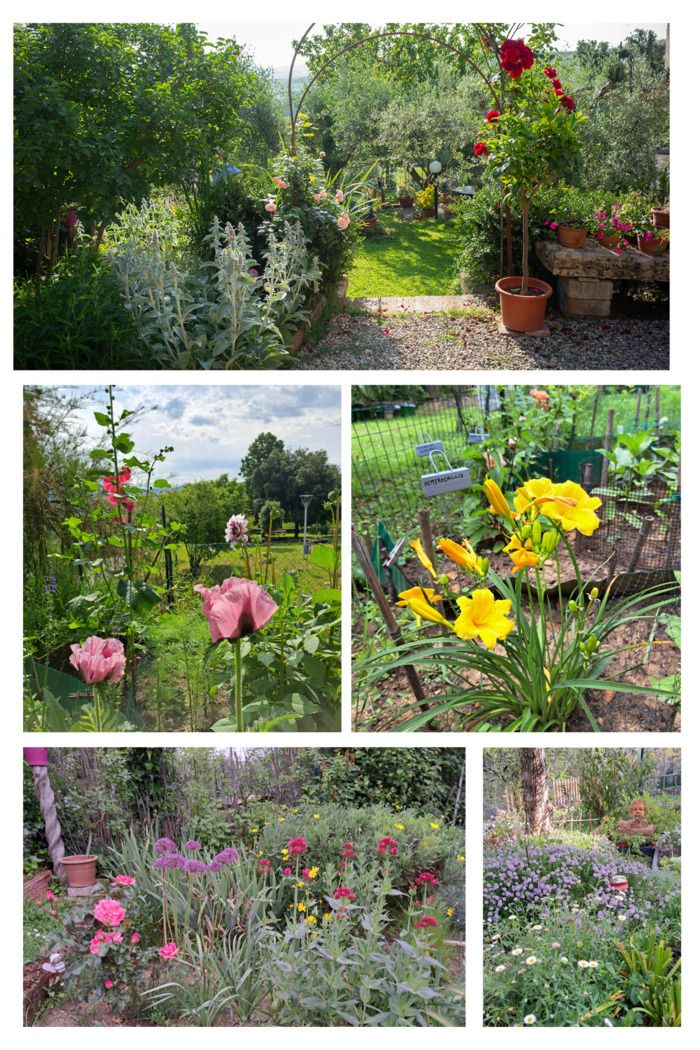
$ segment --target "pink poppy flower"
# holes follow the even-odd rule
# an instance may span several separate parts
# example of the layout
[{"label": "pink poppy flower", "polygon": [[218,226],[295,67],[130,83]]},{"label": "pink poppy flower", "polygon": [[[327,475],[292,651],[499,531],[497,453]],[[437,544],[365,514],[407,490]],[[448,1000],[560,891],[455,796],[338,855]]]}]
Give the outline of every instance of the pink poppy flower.
[{"label": "pink poppy flower", "polygon": [[108,898],[100,901],[96,904],[93,913],[95,919],[107,926],[116,927],[123,921],[126,915],[126,911],[119,902],[113,899]]},{"label": "pink poppy flower", "polygon": [[337,221],[337,226],[342,230],[346,230],[350,223],[350,219],[349,215],[345,212],[343,212]]},{"label": "pink poppy flower", "polygon": [[197,583],[193,589],[202,596],[204,614],[208,620],[212,642],[216,643],[224,639],[234,639],[247,636],[264,627],[270,620],[277,610],[278,606],[265,590],[253,581],[241,578],[232,577],[223,581],[222,585],[209,588]]},{"label": "pink poppy flower", "polygon": [[90,635],[82,645],[72,644],[71,649],[70,663],[81,675],[87,684],[91,684],[107,681],[111,683],[116,683],[122,678],[126,665],[126,658],[122,642],[114,638],[104,639]]},{"label": "pink poppy flower", "polygon": [[172,959],[179,953],[179,949],[174,942],[168,942],[158,950],[160,957],[166,960]]}]

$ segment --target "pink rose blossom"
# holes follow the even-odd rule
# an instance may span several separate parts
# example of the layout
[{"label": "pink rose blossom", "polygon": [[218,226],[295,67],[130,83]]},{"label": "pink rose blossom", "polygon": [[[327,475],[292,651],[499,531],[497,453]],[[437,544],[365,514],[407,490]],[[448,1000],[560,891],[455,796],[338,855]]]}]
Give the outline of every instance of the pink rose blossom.
[{"label": "pink rose blossom", "polygon": [[118,944],[123,943],[124,937],[123,939],[123,934],[118,930],[112,937],[112,942]]},{"label": "pink rose blossom", "polygon": [[265,206],[266,211],[271,214],[275,213],[278,209],[277,205],[273,201],[268,201]]},{"label": "pink rose blossom", "polygon": [[124,875],[116,875],[112,880],[111,884],[113,887],[124,886],[134,886],[136,881],[133,877]]},{"label": "pink rose blossom", "polygon": [[350,219],[349,215],[345,212],[343,212],[337,221],[337,226],[342,230],[346,230],[350,223]]},{"label": "pink rose blossom", "polygon": [[169,942],[160,948],[158,953],[160,957],[166,960],[172,959],[179,953],[179,949],[174,942]]},{"label": "pink rose blossom", "polygon": [[341,204],[344,200],[344,194],[342,190],[338,190],[335,195],[335,200]]},{"label": "pink rose blossom", "polygon": [[89,636],[82,646],[72,643],[69,661],[81,675],[87,684],[99,683],[105,681],[116,683],[122,678],[126,665],[126,659],[122,642],[115,638],[104,639],[94,636]]},{"label": "pink rose blossom", "polygon": [[134,932],[131,937],[131,943],[134,944],[138,944],[140,940],[140,935],[138,932]]},{"label": "pink rose blossom", "polygon": [[288,188],[288,184],[280,177],[273,177],[272,180],[277,187],[282,190]]},{"label": "pink rose blossom", "polygon": [[203,602],[203,612],[209,622],[211,640],[215,643],[225,639],[235,639],[249,635],[265,626],[270,620],[277,610],[277,605],[265,590],[253,581],[241,578],[232,577],[223,581],[221,585],[207,588],[200,584],[194,585],[194,590],[201,595]]},{"label": "pink rose blossom", "polygon": [[95,919],[107,926],[116,927],[125,919],[126,912],[119,902],[113,899],[107,898],[98,902],[94,909],[93,914]]}]

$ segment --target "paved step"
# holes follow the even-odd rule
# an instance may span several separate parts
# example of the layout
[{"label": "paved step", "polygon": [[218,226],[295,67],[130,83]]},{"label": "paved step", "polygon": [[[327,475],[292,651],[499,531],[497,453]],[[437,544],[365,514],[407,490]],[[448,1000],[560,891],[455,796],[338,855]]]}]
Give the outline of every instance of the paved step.
[{"label": "paved step", "polygon": [[347,308],[365,311],[371,313],[383,312],[392,313],[441,313],[456,309],[465,309],[479,304],[476,299],[466,295],[448,295],[446,296],[368,297],[346,297],[343,301]]}]

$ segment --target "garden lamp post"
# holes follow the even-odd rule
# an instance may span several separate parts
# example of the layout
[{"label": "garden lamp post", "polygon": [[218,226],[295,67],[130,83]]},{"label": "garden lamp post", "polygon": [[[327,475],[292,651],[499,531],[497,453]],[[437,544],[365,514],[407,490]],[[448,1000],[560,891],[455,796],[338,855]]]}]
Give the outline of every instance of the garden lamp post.
[{"label": "garden lamp post", "polygon": [[434,208],[435,212],[435,219],[437,222],[438,216],[438,192],[437,177],[442,170],[442,163],[436,159],[429,163],[429,171],[434,177],[434,196],[435,204]]},{"label": "garden lamp post", "polygon": [[309,548],[307,538],[307,530],[308,508],[313,496],[310,494],[301,494],[300,498],[304,508],[303,540],[303,555],[307,556],[309,552]]}]

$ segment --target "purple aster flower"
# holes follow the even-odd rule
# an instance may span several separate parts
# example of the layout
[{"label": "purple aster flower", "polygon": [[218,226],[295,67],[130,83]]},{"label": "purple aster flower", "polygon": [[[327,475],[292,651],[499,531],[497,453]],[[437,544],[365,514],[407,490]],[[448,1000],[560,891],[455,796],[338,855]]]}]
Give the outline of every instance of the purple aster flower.
[{"label": "purple aster flower", "polygon": [[188,839],[185,844],[185,848],[186,848],[192,851],[197,851],[201,850],[201,844],[198,840],[192,839]]}]

